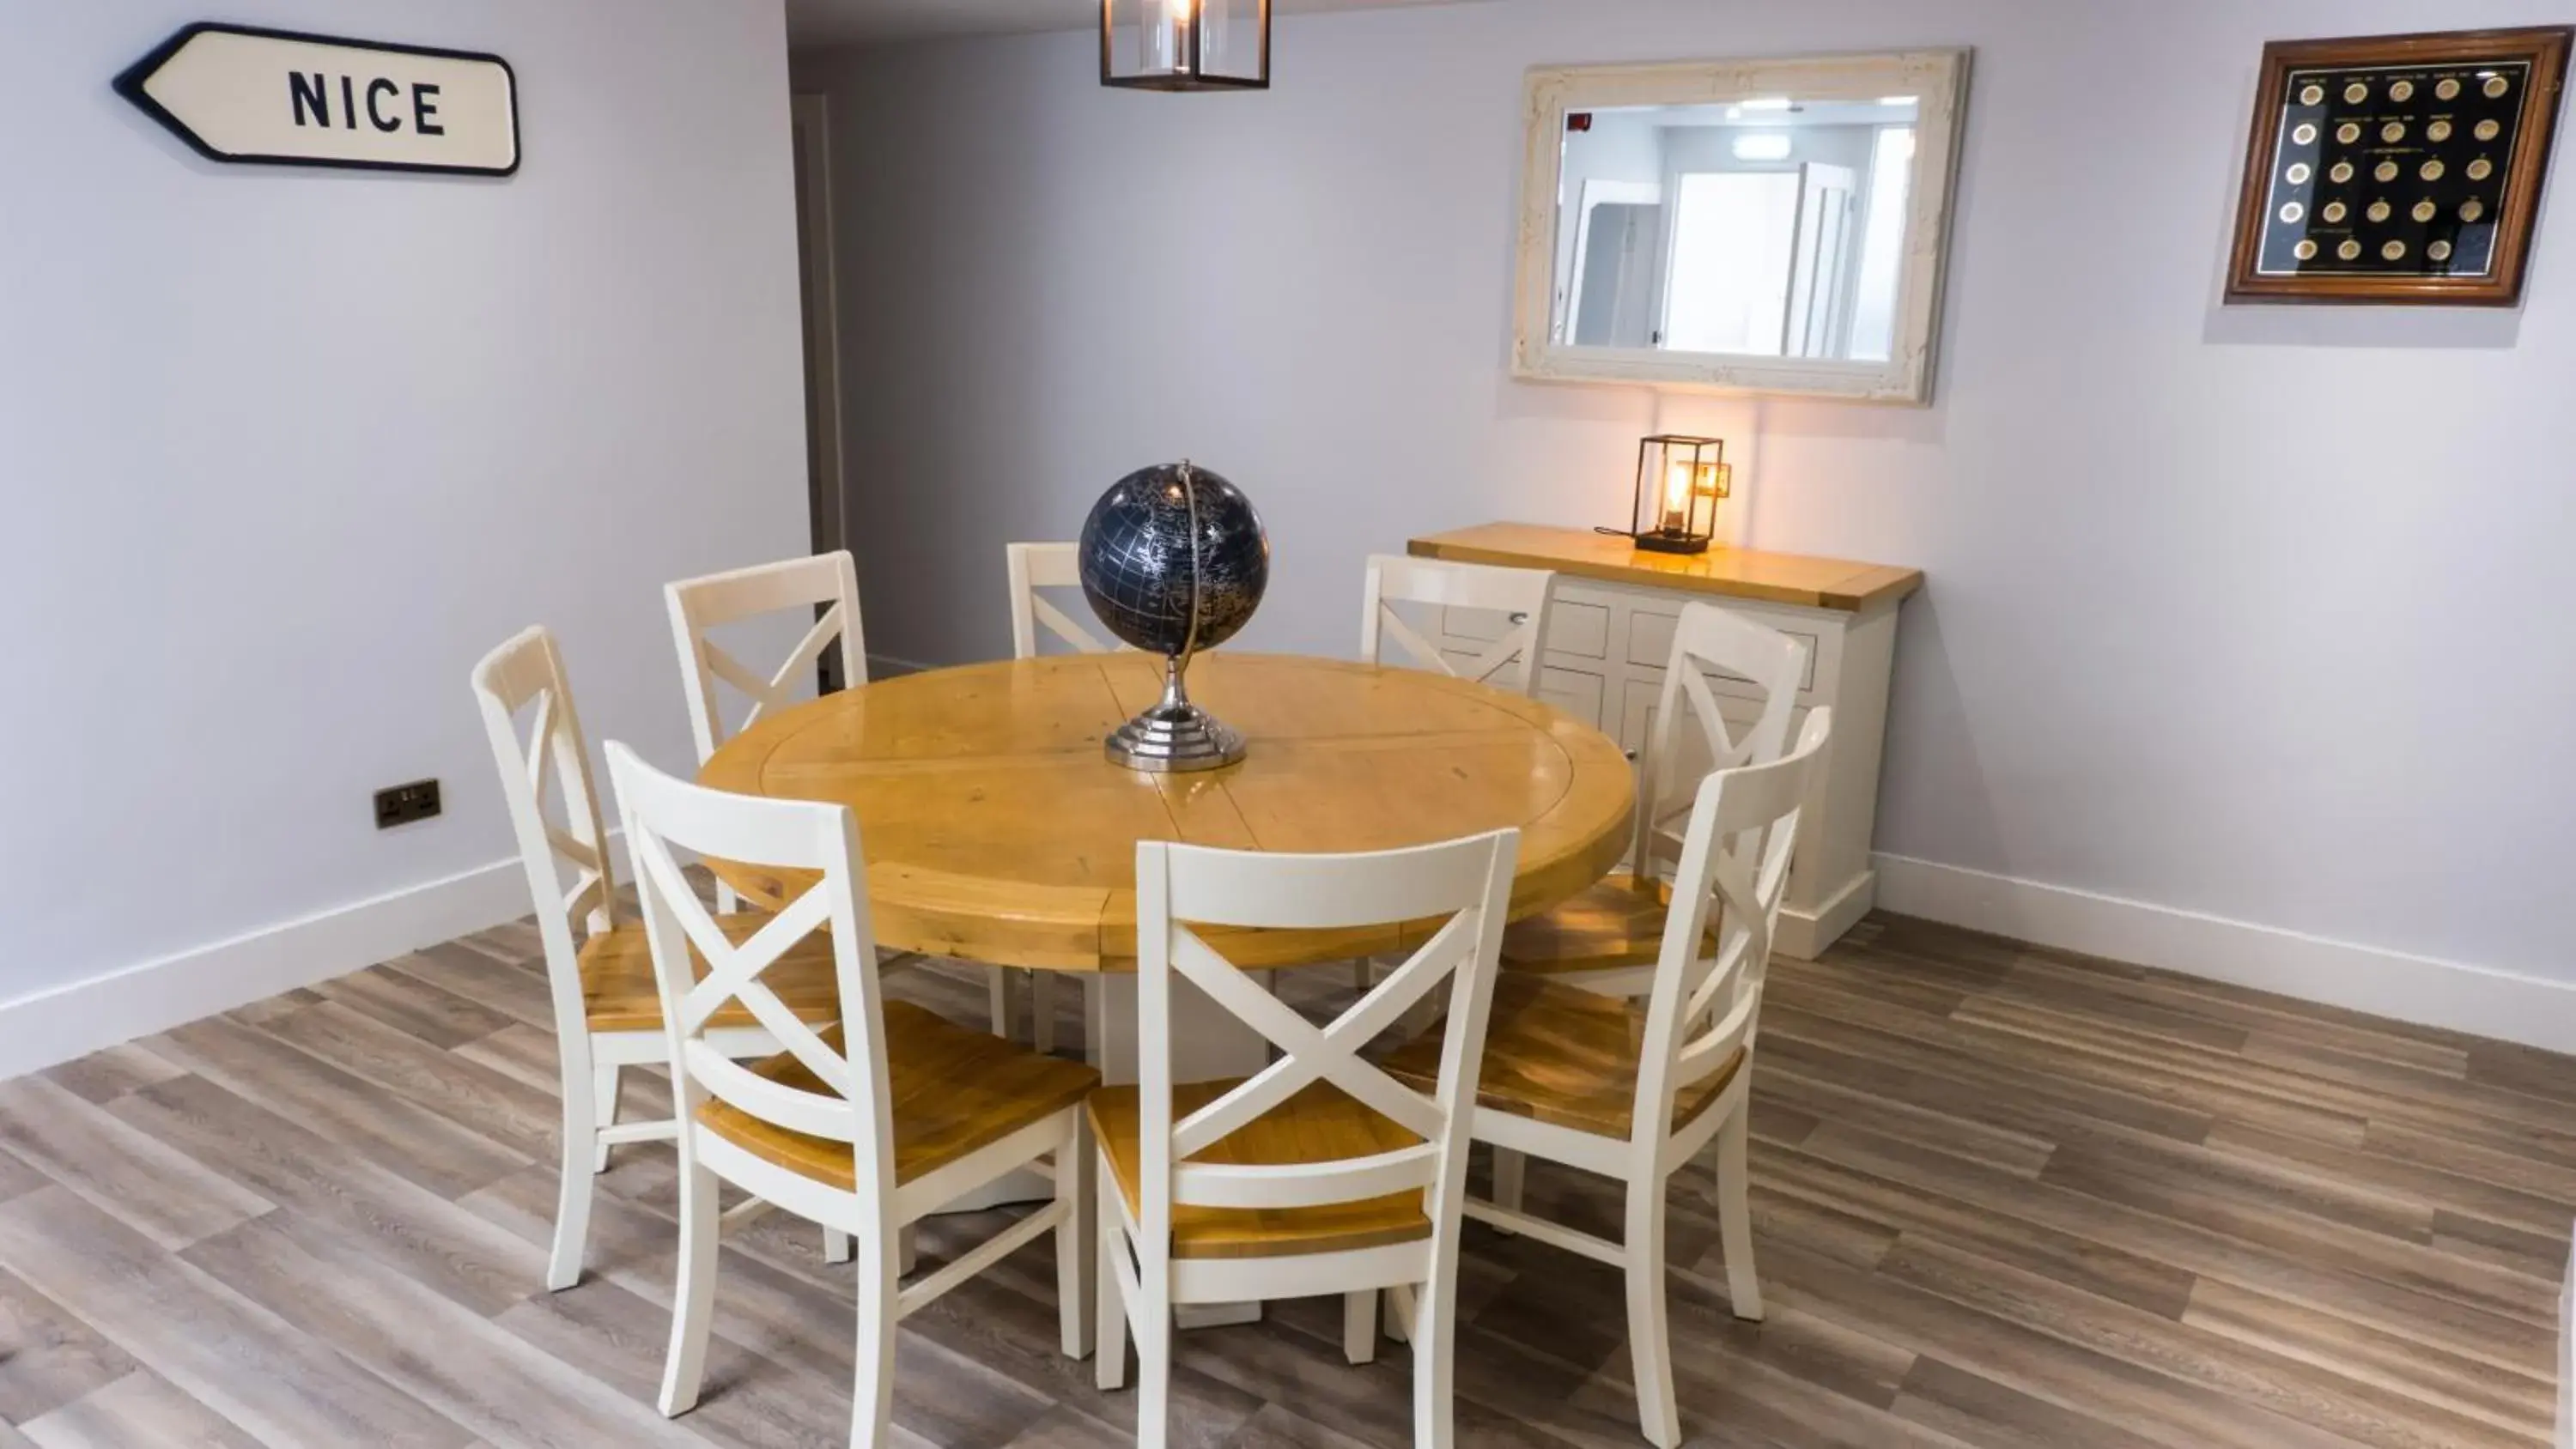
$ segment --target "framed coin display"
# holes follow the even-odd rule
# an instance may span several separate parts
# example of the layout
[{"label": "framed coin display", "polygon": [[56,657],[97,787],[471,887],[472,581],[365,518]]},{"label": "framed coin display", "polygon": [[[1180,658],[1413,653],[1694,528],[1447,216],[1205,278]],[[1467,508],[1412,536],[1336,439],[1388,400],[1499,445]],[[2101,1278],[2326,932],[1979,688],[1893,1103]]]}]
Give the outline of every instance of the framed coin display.
[{"label": "framed coin display", "polygon": [[2575,28],[2544,28],[2272,43],[2265,48],[2227,289],[2228,302],[2314,302],[2512,305],[2519,301]]}]

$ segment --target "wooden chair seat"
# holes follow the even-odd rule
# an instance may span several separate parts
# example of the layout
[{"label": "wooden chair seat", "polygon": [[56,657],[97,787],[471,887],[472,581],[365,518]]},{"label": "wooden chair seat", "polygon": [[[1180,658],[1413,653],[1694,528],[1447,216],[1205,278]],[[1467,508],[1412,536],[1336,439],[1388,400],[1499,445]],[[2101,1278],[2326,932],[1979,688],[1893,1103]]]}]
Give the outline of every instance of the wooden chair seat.
[{"label": "wooden chair seat", "polygon": [[[1500,979],[1493,999],[1478,1100],[1480,1107],[1604,1137],[1626,1139],[1631,1132],[1646,1012],[1625,1001],[1554,981],[1525,976]],[[1423,1091],[1433,1090],[1439,1072],[1442,1038],[1437,1029],[1394,1051],[1381,1064],[1390,1075]],[[1738,1048],[1714,1074],[1677,1092],[1671,1126],[1675,1131],[1698,1117],[1720,1096],[1740,1068],[1745,1054]]]},{"label": "wooden chair seat", "polygon": [[[1226,1209],[1174,1204],[1173,1257],[1182,1259],[1249,1258],[1333,1253],[1428,1238],[1433,1231],[1418,1190],[1361,1201],[1302,1208]],[[1422,1140],[1331,1085],[1319,1082],[1192,1158],[1192,1162],[1266,1166],[1330,1161],[1411,1147]],[[1139,1098],[1135,1086],[1105,1088],[1092,1096],[1089,1109],[1093,1130],[1130,1212],[1141,1212]],[[1177,1121],[1243,1083],[1236,1080],[1174,1085],[1172,1110]]]},{"label": "wooden chair seat", "polygon": [[[1081,1102],[1099,1083],[1099,1074],[1090,1067],[1035,1053],[1002,1038],[955,1025],[927,1008],[891,999],[883,1004],[897,1184],[912,1181]],[[714,1134],[769,1162],[842,1189],[854,1187],[852,1145],[790,1131],[715,1099],[700,1107],[698,1119]],[[821,1093],[831,1090],[797,1058],[783,1052],[754,1066],[756,1074],[800,1091]],[[817,1033],[834,1052],[845,1052],[843,1029],[837,1022]]]},{"label": "wooden chair seat", "polygon": [[[1500,967],[1506,975],[1553,976],[1652,967],[1656,962],[1667,917],[1670,887],[1641,888],[1632,875],[1623,872],[1612,875],[1551,910],[1511,925],[1505,933]],[[1716,950],[1717,923],[1712,921],[1705,938],[1704,954]]]},{"label": "wooden chair seat", "polygon": [[[578,963],[588,1024],[592,1031],[660,1030],[664,1022],[645,925],[635,920],[592,935],[579,950]],[[838,992],[830,937],[819,932],[793,945],[762,979],[799,1018],[810,1023],[837,1019]],[[774,919],[764,911],[717,914],[713,919],[729,941],[739,945]],[[720,1009],[708,1025],[715,1028],[756,1026],[752,1013],[735,1000]],[[705,961],[692,949],[693,975],[704,978]]]}]

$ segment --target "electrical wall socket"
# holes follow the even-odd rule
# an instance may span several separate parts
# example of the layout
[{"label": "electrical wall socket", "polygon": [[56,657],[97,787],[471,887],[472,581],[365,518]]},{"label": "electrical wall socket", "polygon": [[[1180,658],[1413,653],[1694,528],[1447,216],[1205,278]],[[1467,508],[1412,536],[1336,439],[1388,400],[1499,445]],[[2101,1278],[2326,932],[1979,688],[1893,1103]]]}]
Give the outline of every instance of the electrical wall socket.
[{"label": "electrical wall socket", "polygon": [[376,791],[374,798],[376,827],[381,830],[437,817],[442,809],[440,786],[436,779],[427,779]]}]

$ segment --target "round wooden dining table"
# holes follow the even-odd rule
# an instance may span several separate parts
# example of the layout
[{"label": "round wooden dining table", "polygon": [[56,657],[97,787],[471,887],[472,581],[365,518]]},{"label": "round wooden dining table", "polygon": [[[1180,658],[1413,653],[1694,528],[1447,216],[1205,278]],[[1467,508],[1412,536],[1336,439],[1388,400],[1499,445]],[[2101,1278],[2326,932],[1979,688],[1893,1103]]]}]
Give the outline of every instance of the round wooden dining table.
[{"label": "round wooden dining table", "polygon": [[[716,751],[701,770],[701,783],[742,794],[845,803],[858,820],[873,929],[879,946],[1000,966],[1083,974],[1087,1056],[1110,1082],[1133,1082],[1142,1050],[1135,990],[1134,850],[1145,839],[1274,852],[1352,852],[1420,845],[1510,826],[1522,831],[1511,913],[1531,915],[1578,894],[1609,872],[1626,851],[1634,790],[1628,759],[1603,732],[1520,695],[1433,673],[1306,657],[1221,653],[1198,657],[1188,674],[1192,698],[1247,737],[1242,763],[1194,775],[1136,773],[1105,758],[1103,737],[1161,695],[1161,660],[1124,652],[998,662],[898,676],[835,693],[755,722]],[[1179,1082],[1245,1077],[1267,1064],[1265,1039],[1183,982],[1172,1000],[1173,1039],[1159,1044]],[[1237,966],[1260,969],[1349,961],[1418,945],[1439,922],[1417,922],[1370,932],[1199,931]],[[751,902],[777,908],[811,881],[713,859],[707,866]],[[1033,1177],[955,1203],[959,1211],[1048,1196],[1053,1188]],[[1258,1305],[1186,1310],[1184,1326],[1248,1321]]]},{"label": "round wooden dining table", "polygon": [[[1136,951],[1134,848],[1145,839],[1274,852],[1352,852],[1418,845],[1509,826],[1521,830],[1513,915],[1537,913],[1592,886],[1625,854],[1634,792],[1629,761],[1602,731],[1517,694],[1424,671],[1305,657],[1216,652],[1192,663],[1191,696],[1248,739],[1243,763],[1203,774],[1147,775],[1106,760],[1102,738],[1160,695],[1161,660],[1123,652],[1000,662],[903,675],[835,693],[758,721],[718,749],[701,770],[701,783],[739,793],[846,803],[857,816],[874,930],[881,946],[990,964],[1080,973],[1132,973]],[[1414,931],[1399,927],[1376,933],[1204,932],[1238,966],[1269,969],[1398,951]],[[755,868],[709,861],[713,871],[753,901],[776,905],[806,884]]]}]

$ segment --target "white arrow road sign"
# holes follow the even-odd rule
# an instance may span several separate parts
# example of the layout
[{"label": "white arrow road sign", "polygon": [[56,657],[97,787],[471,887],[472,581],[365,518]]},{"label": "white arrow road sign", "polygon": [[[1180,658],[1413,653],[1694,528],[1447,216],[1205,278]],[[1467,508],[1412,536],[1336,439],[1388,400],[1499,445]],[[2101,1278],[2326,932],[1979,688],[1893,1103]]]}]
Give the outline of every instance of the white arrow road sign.
[{"label": "white arrow road sign", "polygon": [[115,79],[118,92],[210,158],[222,161],[508,175],[519,166],[514,74],[499,56],[397,45],[202,22],[183,29]]}]

